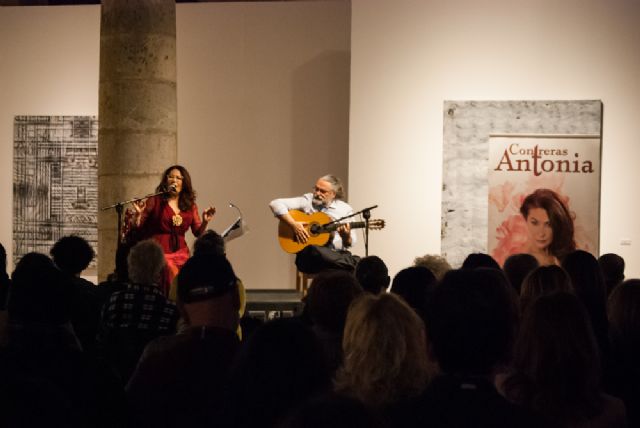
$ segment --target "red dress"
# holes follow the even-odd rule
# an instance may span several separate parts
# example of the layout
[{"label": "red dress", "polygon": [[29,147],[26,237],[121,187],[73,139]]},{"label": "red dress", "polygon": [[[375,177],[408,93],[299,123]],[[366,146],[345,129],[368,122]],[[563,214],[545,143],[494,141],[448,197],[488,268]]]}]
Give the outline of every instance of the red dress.
[{"label": "red dress", "polygon": [[185,238],[186,231],[191,228],[193,235],[198,236],[202,222],[198,213],[198,208],[194,201],[191,210],[175,213],[164,197],[158,195],[147,199],[145,208],[141,214],[140,225],[138,231],[140,239],[147,239],[151,238],[157,241],[163,249],[167,265],[166,283],[162,286],[167,296],[170,284],[173,279],[189,257],[189,250]]}]

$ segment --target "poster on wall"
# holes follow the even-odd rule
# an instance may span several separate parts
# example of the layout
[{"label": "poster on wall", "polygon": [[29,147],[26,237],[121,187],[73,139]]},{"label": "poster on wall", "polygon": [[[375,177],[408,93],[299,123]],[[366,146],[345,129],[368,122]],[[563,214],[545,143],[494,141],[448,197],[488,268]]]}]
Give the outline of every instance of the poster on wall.
[{"label": "poster on wall", "polygon": [[[441,252],[453,267],[459,267],[471,252],[494,253],[497,245],[502,244],[500,251],[507,254],[510,234],[498,234],[505,242],[496,242],[495,236],[488,240],[488,233],[493,233],[509,216],[517,213],[517,202],[504,202],[530,190],[519,181],[513,182],[520,187],[511,189],[507,186],[501,189],[495,197],[497,202],[493,212],[503,217],[495,218],[489,226],[489,194],[496,194],[495,190],[490,192],[489,187],[499,184],[489,184],[489,172],[494,170],[504,152],[504,146],[489,160],[491,135],[496,142],[498,136],[504,136],[503,144],[527,137],[535,137],[540,144],[547,138],[552,139],[556,136],[576,137],[582,145],[588,140],[579,137],[588,136],[598,140],[602,133],[603,103],[599,100],[510,100],[504,101],[453,100],[443,102],[443,172],[442,195]],[[580,151],[578,159],[572,151],[568,157],[543,154],[546,160],[558,161],[565,160],[573,162],[587,160]],[[569,193],[571,209],[574,213],[579,226],[584,225],[582,211],[573,206],[581,196]],[[595,160],[593,177],[597,177],[597,185],[599,190],[600,165],[598,152]],[[563,177],[555,177],[556,180],[573,180],[580,174],[568,173]],[[550,178],[551,171],[545,172],[536,178],[543,181]],[[597,201],[598,190],[583,189]],[[597,228],[590,235],[597,246]],[[509,160],[517,161],[518,155],[510,155]],[[498,172],[505,173],[504,167]],[[513,169],[519,165],[514,162]],[[531,186],[537,186],[532,180]]]},{"label": "poster on wall", "polygon": [[[97,177],[98,121],[96,116],[14,116],[13,191],[13,265],[25,254],[34,251],[48,254],[53,244],[60,238],[67,235],[81,236],[89,242],[97,253]],[[96,257],[85,274],[94,276]]]},{"label": "poster on wall", "polygon": [[564,252],[575,243],[575,247],[597,255],[599,247],[600,156],[601,150],[599,135],[489,135],[488,199],[488,251],[501,266],[510,254],[528,253],[541,258],[545,253],[550,260],[562,257]]}]

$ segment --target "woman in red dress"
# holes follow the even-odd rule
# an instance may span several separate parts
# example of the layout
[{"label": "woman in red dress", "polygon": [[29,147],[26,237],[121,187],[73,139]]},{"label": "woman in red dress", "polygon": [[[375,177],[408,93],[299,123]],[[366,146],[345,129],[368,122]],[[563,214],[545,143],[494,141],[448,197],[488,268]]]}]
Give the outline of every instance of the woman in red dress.
[{"label": "woman in red dress", "polygon": [[186,231],[190,228],[196,237],[206,230],[208,223],[213,217],[216,209],[210,206],[202,212],[202,219],[200,216],[195,202],[196,194],[192,187],[190,175],[184,167],[179,165],[173,165],[166,169],[158,186],[155,191],[165,193],[151,197],[133,204],[135,210],[132,227],[140,239],[154,238],[163,248],[167,265],[166,284],[162,284],[166,295],[173,279],[189,257],[189,251],[185,238]]}]

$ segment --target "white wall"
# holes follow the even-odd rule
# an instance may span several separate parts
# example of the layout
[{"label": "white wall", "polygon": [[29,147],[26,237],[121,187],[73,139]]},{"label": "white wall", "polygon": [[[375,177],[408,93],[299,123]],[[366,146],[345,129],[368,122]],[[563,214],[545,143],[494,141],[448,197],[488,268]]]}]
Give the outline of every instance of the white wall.
[{"label": "white wall", "polygon": [[12,244],[13,123],[15,115],[98,115],[99,43],[99,25],[100,15],[98,6],[60,6],[56,7],[0,7],[0,192],[2,202],[0,206],[0,241],[7,250],[10,270],[12,255]]},{"label": "white wall", "polygon": [[[634,0],[538,0],[534,2],[517,0],[443,1],[428,0],[352,0],[352,43],[349,169],[351,202],[356,207],[380,204],[374,215],[388,219],[388,229],[371,235],[370,254],[378,254],[387,262],[392,273],[411,264],[416,255],[440,252],[440,213],[442,174],[442,106],[444,100],[542,100],[601,99],[604,105],[601,216],[601,253],[617,252],[627,260],[627,277],[640,277],[640,223],[636,214],[640,209],[636,182],[640,182],[640,143],[640,78],[640,3]],[[631,239],[631,246],[621,246],[620,240]]]},{"label": "white wall", "polygon": [[[294,286],[293,256],[281,251],[276,240],[276,224],[267,203],[275,197],[296,195],[308,191],[319,176],[331,171],[347,179],[348,151],[350,3],[341,1],[314,1],[310,2],[215,3],[181,4],[177,6],[178,103],[178,160],[191,171],[201,208],[210,203],[216,205],[219,214],[210,227],[221,232],[237,215],[227,205],[230,200],[241,208],[251,229],[249,234],[229,244],[228,254],[238,274],[248,288],[289,288]],[[67,7],[0,7],[0,193],[6,197],[1,205],[0,240],[11,252],[11,217],[13,116],[21,114],[98,114],[99,43],[100,6]],[[115,201],[102,201],[102,206]]]}]

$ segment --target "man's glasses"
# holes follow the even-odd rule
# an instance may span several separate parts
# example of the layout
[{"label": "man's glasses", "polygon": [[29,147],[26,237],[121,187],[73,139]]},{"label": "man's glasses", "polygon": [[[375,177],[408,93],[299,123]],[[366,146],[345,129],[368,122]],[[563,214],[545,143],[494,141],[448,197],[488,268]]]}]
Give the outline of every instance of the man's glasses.
[{"label": "man's glasses", "polygon": [[313,192],[316,192],[324,195],[329,193],[332,192],[332,189],[324,189],[317,187],[313,187]]}]

